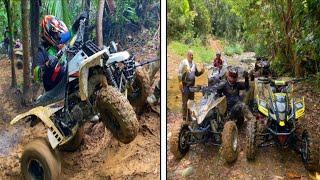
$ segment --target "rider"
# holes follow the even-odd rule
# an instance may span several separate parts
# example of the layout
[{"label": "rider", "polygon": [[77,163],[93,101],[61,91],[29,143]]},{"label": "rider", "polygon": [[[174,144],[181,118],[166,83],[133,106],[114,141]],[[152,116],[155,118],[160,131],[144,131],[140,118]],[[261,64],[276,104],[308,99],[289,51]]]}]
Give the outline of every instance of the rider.
[{"label": "rider", "polygon": [[238,69],[234,67],[230,67],[228,68],[227,77],[227,81],[225,81],[221,82],[218,86],[218,91],[217,89],[218,94],[222,95],[223,93],[226,97],[227,101],[227,108],[229,113],[230,111],[230,118],[235,119],[239,119],[239,117],[244,117],[248,120],[253,120],[254,118],[247,105],[246,105],[242,102],[241,101],[240,92],[238,91],[243,90],[248,90],[249,88],[249,77],[247,72],[244,72],[245,82],[239,82],[237,81],[238,77]]},{"label": "rider", "polygon": [[36,66],[34,69],[34,79],[39,82],[41,78],[42,79],[45,91],[49,91],[52,89],[61,81],[64,76],[66,70],[64,65],[66,64],[62,61],[59,61],[57,55],[58,51],[62,49],[65,43],[69,41],[74,33],[76,33],[79,27],[81,19],[87,18],[88,14],[86,13],[82,13],[72,26],[71,33],[68,29],[64,22],[60,20],[54,16],[50,15],[46,15],[41,22],[41,44],[38,49],[38,53],[36,57]]},{"label": "rider", "polygon": [[213,66],[219,68],[220,71],[223,65],[223,62],[221,58],[221,54],[222,53],[218,52],[216,53],[216,57],[213,62]]}]

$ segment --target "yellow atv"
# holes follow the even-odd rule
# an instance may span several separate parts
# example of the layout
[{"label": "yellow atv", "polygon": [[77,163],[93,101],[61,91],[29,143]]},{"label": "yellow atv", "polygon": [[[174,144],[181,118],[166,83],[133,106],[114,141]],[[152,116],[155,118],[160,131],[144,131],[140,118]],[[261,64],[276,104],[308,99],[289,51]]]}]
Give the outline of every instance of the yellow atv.
[{"label": "yellow atv", "polygon": [[268,78],[261,78],[256,78],[254,85],[254,97],[255,97],[253,105],[251,106],[256,117],[257,121],[249,121],[246,136],[246,156],[249,161],[255,159],[256,151],[256,147],[264,147],[274,145],[283,148],[289,147],[290,148],[301,154],[301,157],[306,169],[314,171],[319,162],[314,136],[306,129],[301,130],[300,119],[304,116],[305,110],[305,106],[304,97],[293,97],[292,93],[293,91],[293,84],[295,81],[272,80]]},{"label": "yellow atv", "polygon": [[[83,124],[89,121],[94,122],[102,121],[108,130],[110,130],[114,137],[121,142],[127,144],[134,140],[138,133],[139,125],[135,113],[126,96],[126,91],[120,93],[131,84],[134,79],[134,74],[135,66],[134,61],[127,51],[111,53],[112,47],[106,47],[102,50],[89,40],[83,43],[84,23],[82,20],[77,34],[64,49],[58,53],[58,57],[66,58],[66,72],[63,79],[51,90],[46,92],[38,98],[35,104],[36,107],[26,112],[15,117],[10,123],[12,125],[26,120],[32,126],[41,123],[47,127],[47,137],[34,140],[25,146],[21,159],[21,171],[24,179],[60,179],[61,167],[61,163],[58,150],[75,151],[81,143],[84,133]],[[120,68],[119,74],[121,85],[116,87],[116,79],[110,79],[112,69]]]},{"label": "yellow atv", "polygon": [[235,122],[228,119],[226,115],[227,113],[227,104],[225,96],[221,97],[217,96],[216,88],[211,86],[207,87],[196,87],[190,88],[190,91],[197,92],[202,92],[204,96],[199,103],[189,99],[187,106],[188,106],[188,112],[189,116],[186,122],[172,130],[172,136],[170,140],[170,150],[174,155],[178,159],[184,157],[189,150],[191,145],[199,143],[206,143],[221,147],[221,153],[223,158],[229,163],[233,162],[237,159],[238,153],[238,130]]}]

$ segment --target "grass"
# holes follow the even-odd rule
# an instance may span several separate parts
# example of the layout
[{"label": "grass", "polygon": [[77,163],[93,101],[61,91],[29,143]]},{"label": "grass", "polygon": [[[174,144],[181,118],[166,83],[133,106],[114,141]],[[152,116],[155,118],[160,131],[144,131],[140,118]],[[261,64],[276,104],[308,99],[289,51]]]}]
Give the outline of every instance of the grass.
[{"label": "grass", "polygon": [[238,43],[233,43],[231,44],[229,43],[225,45],[224,49],[224,53],[229,56],[231,56],[235,54],[239,54],[243,53],[244,49],[243,45],[242,45]]},{"label": "grass", "polygon": [[195,41],[195,42],[189,45],[176,41],[172,41],[168,46],[168,51],[172,51],[174,53],[185,58],[187,58],[186,57],[188,50],[192,50],[194,54],[194,60],[199,63],[211,63],[215,56],[215,52],[210,47],[206,47],[199,42]]}]

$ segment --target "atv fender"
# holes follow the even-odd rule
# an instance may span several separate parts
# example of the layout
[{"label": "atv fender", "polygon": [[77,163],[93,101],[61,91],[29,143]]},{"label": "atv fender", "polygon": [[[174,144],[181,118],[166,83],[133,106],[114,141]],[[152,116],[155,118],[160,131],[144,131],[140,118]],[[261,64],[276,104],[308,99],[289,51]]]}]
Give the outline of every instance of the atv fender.
[{"label": "atv fender", "polygon": [[61,108],[55,108],[48,106],[42,107],[44,106],[40,106],[30,110],[27,112],[17,115],[10,123],[10,125],[13,125],[22,120],[26,118],[26,117],[35,116],[41,120],[48,128],[48,137],[51,145],[53,149],[57,147],[59,145],[57,144],[62,144],[66,142],[67,140],[60,132],[54,124],[51,119],[50,116],[60,109]]},{"label": "atv fender", "polygon": [[193,100],[189,100],[187,104],[188,109],[191,111],[191,116],[195,116],[198,124],[201,124],[209,112],[211,110],[215,108],[218,110],[219,114],[225,114],[227,108],[227,104],[225,96],[219,97],[221,98],[216,99],[210,103],[202,105],[200,104],[196,104]]},{"label": "atv fender", "polygon": [[82,62],[80,66],[79,86],[79,91],[81,100],[83,101],[87,100],[88,96],[88,80],[89,70],[91,67],[100,66],[102,67],[103,65],[103,59],[101,58],[104,53],[107,53],[107,49],[104,49],[100,51],[89,57],[83,61]]}]

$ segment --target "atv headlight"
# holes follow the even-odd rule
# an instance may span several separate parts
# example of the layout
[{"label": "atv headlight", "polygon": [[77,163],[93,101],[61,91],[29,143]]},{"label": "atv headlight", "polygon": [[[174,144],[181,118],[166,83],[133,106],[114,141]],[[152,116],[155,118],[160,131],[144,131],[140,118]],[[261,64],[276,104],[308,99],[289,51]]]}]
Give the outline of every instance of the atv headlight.
[{"label": "atv headlight", "polygon": [[295,105],[297,109],[301,109],[303,107],[302,103],[296,103]]},{"label": "atv headlight", "polygon": [[282,112],[286,111],[286,104],[282,102],[276,102],[275,104],[278,110],[278,112]]}]

